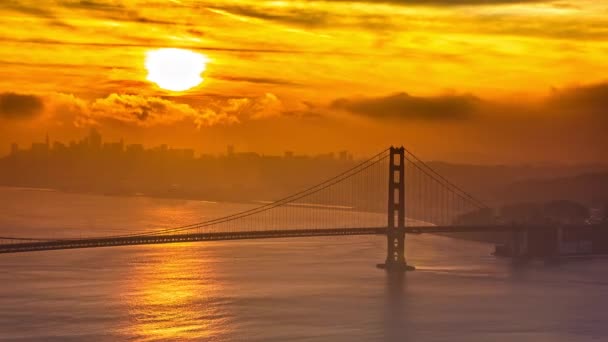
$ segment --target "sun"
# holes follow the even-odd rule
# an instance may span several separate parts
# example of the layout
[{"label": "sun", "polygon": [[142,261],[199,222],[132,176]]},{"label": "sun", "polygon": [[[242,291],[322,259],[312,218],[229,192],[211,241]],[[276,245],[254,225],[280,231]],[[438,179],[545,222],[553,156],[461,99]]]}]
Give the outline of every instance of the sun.
[{"label": "sun", "polygon": [[156,84],[163,89],[173,91],[184,91],[192,88],[200,84],[203,80],[201,74],[205,71],[208,58],[201,54],[189,50],[173,48],[163,48],[146,52],[145,66],[148,72],[147,79]]}]

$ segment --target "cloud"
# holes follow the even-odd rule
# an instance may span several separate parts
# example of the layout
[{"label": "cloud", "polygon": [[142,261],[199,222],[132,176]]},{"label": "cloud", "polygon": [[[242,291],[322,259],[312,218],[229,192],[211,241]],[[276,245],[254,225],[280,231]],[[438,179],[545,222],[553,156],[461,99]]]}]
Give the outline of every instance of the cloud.
[{"label": "cloud", "polygon": [[355,14],[353,13],[349,16],[344,16],[342,12],[337,13],[325,8],[319,8],[315,6],[298,6],[297,2],[290,6],[276,6],[265,4],[251,4],[245,5],[241,4],[237,5],[231,4],[215,4],[208,8],[217,13],[278,23],[293,26],[308,28],[342,27],[359,28],[357,29],[365,28],[380,31],[384,31],[396,28],[390,18],[382,14],[369,13],[361,14]]},{"label": "cloud", "polygon": [[313,27],[327,24],[329,16],[328,12],[312,9],[288,7],[281,10],[277,10],[277,7],[267,6],[260,7],[256,6],[236,5],[217,5],[211,8],[212,10],[224,11],[234,15],[264,20],[280,22],[290,24],[299,25],[307,27]]},{"label": "cloud", "polygon": [[96,99],[85,113],[89,120],[84,120],[90,122],[98,122],[106,120],[110,120],[142,126],[165,125],[170,125],[182,121],[190,120],[195,123],[198,127],[220,124],[229,124],[239,122],[239,118],[229,111],[222,111],[208,106],[200,108],[195,108],[187,104],[179,103],[157,97],[148,97],[135,95],[121,94],[112,94],[105,98]]},{"label": "cloud", "polygon": [[98,1],[86,0],[81,0],[77,1],[64,1],[61,3],[64,7],[81,9],[101,11],[109,11],[113,12],[118,11],[123,11],[126,9],[123,5],[111,3],[107,3]]},{"label": "cloud", "polygon": [[[547,2],[551,2],[556,0],[381,0],[377,2],[411,6],[452,6],[493,5],[516,4],[532,3]],[[329,0],[333,2],[374,2],[376,1],[364,0]]]},{"label": "cloud", "polygon": [[151,19],[140,15],[139,12],[134,9],[128,8],[122,4],[113,2],[109,2],[86,0],[80,0],[78,1],[65,1],[61,3],[63,7],[74,10],[80,10],[92,12],[96,16],[116,21],[131,22],[166,25],[175,25],[178,23],[169,21]]},{"label": "cloud", "polygon": [[12,93],[0,93],[0,118],[9,119],[27,119],[35,117],[42,113],[44,107],[42,99],[34,95],[27,95]]},{"label": "cloud", "polygon": [[[445,8],[463,6],[490,6],[535,3],[548,3],[556,0],[380,0],[376,1],[370,0],[330,0],[326,3],[334,3],[341,7],[349,6],[349,16],[344,16],[343,10],[336,11],[324,6],[317,6],[316,2],[311,1],[310,5],[305,1],[296,1],[279,6],[262,2],[238,3],[221,3],[216,2],[210,5],[208,9],[220,14],[226,14],[294,26],[314,29],[328,27],[350,27],[362,29],[369,29],[375,31],[401,31],[405,27],[409,31],[419,20],[421,16],[417,15],[401,20],[395,20],[401,14],[387,15],[381,12],[367,11],[352,7],[353,3],[375,4],[384,4],[407,7],[426,7]],[[563,34],[575,34],[580,30],[580,26],[565,28]],[[512,30],[516,30],[528,22],[517,22],[516,25],[507,28],[510,34]],[[530,30],[539,31],[536,21],[533,25],[525,25]],[[495,30],[500,32],[501,28],[496,25],[491,25],[487,30]],[[507,24],[513,21],[514,17],[510,16],[503,21]],[[425,23],[425,30],[437,24],[429,25]],[[494,12],[492,20],[498,19]],[[465,24],[459,21],[459,25]]]},{"label": "cloud", "polygon": [[45,118],[59,125],[70,124],[79,127],[94,125],[101,126],[110,122],[142,127],[176,124],[182,122],[190,122],[198,128],[217,125],[228,125],[250,120],[257,120],[288,115],[283,103],[275,94],[268,93],[258,96],[246,97],[207,96],[198,98],[192,103],[182,103],[170,98],[115,93],[89,101],[70,94],[56,93],[41,95],[26,95],[11,93],[2,93],[0,97],[0,118],[11,119],[28,119],[44,114]]},{"label": "cloud", "polygon": [[112,94],[107,97],[95,100],[90,107],[91,117],[98,119],[108,118],[124,122],[129,122],[144,125],[150,125],[167,123],[171,123],[182,120],[184,116],[192,115],[196,112],[187,105],[173,103],[170,101],[155,97],[142,97],[135,95]]},{"label": "cloud", "polygon": [[301,84],[291,81],[283,79],[276,78],[258,77],[234,76],[230,76],[226,75],[227,76],[213,76],[213,78],[226,81],[242,82],[260,84],[278,85],[289,86],[301,86]]},{"label": "cloud", "polygon": [[404,92],[380,97],[360,97],[336,99],[329,104],[328,109],[342,111],[357,116],[367,117],[379,121],[397,120],[402,121],[421,121],[442,123],[446,121],[467,120],[468,124],[483,124],[516,125],[525,130],[537,124],[534,129],[550,129],[550,127],[564,125],[573,129],[588,129],[595,130],[608,125],[608,81],[599,83],[554,89],[545,96],[523,99],[519,98],[484,99],[474,94],[427,96],[413,96]]},{"label": "cloud", "polygon": [[336,100],[331,103],[330,107],[334,109],[343,110],[354,114],[381,119],[401,119],[406,120],[410,119],[421,120],[451,120],[468,118],[477,112],[482,101],[473,95],[444,95],[432,97],[423,97],[413,96],[403,92],[383,97],[351,98],[342,98]]},{"label": "cloud", "polygon": [[[584,21],[576,20],[583,12],[605,11],[604,7],[595,9],[590,6],[583,6],[583,11],[562,2],[549,0],[388,0],[381,1],[361,0],[332,0],[327,2],[305,1],[286,2],[283,6],[276,6],[267,2],[222,2],[210,4],[209,10],[231,17],[238,16],[247,21],[251,18],[256,22],[261,21],[310,30],[316,33],[324,29],[338,28],[369,32],[378,35],[377,39],[384,43],[392,41],[403,44],[401,33],[408,32],[408,36],[416,36],[422,33],[439,35],[459,33],[472,34],[476,36],[504,36],[508,39],[513,36],[535,37],[541,39],[549,38],[570,41],[607,39],[608,33],[605,29],[607,23],[605,17],[591,15]],[[402,11],[370,6],[352,6],[354,3],[379,4],[407,7],[429,7],[434,11]],[[507,6],[516,4],[530,4],[530,10],[523,7]],[[415,50],[432,50],[427,47],[411,46]],[[381,49],[373,52],[388,51],[388,49]],[[459,7],[470,6],[461,11]],[[487,51],[490,46],[486,45],[483,49]],[[562,14],[551,14],[553,10]],[[349,15],[343,15],[347,8]],[[476,45],[472,41],[467,44]]]},{"label": "cloud", "polygon": [[[167,48],[167,42],[144,41],[136,43],[91,42],[93,41],[83,42],[77,42],[65,41],[43,38],[19,39],[7,37],[0,37],[0,42],[23,44],[30,44],[54,46],[84,47],[89,48],[144,48],[150,49],[153,48]],[[198,45],[180,44],[174,44],[173,47],[198,51],[212,51],[223,52],[246,53],[265,53],[288,54],[296,53],[325,54],[330,53],[303,50],[291,49],[257,48],[248,48]],[[341,52],[331,52],[332,55],[357,55],[353,53]]]},{"label": "cloud", "polygon": [[598,114],[606,118],[608,118],[606,111],[608,107],[608,82],[589,85],[567,88],[559,90],[554,90],[547,102],[547,105],[555,109],[567,111],[571,112],[586,113],[597,115]]},{"label": "cloud", "polygon": [[3,11],[15,12],[26,16],[39,17],[37,18],[45,19],[48,24],[55,27],[60,27],[66,29],[74,29],[74,26],[68,24],[58,19],[53,11],[47,10],[47,6],[32,5],[24,3],[18,0],[3,0],[0,4],[0,12]]},{"label": "cloud", "polygon": [[0,10],[4,9],[24,14],[29,15],[35,16],[43,18],[54,18],[53,13],[42,8],[38,6],[29,6],[17,0],[3,0],[0,4]]}]

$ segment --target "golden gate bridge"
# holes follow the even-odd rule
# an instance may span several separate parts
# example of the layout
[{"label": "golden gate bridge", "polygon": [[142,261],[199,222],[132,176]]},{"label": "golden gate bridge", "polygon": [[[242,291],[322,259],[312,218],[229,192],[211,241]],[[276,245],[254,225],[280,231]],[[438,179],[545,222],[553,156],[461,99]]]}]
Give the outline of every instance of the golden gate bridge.
[{"label": "golden gate bridge", "polygon": [[552,240],[551,245],[556,247],[543,250],[541,255],[554,255],[559,252],[560,233],[568,227],[556,226],[515,225],[499,222],[491,216],[492,210],[481,201],[448,180],[411,152],[403,147],[390,147],[355,166],[317,184],[275,201],[264,203],[256,207],[212,219],[180,226],[130,232],[126,234],[106,235],[73,238],[27,237],[8,236],[0,237],[0,253],[10,253],[136,245],[231,240],[328,236],[369,235],[385,235],[387,239],[387,259],[379,267],[394,270],[414,269],[407,262],[405,256],[405,235],[412,233],[444,233],[493,231],[510,232],[510,254],[515,257],[525,257],[533,254],[530,247],[531,235]]}]

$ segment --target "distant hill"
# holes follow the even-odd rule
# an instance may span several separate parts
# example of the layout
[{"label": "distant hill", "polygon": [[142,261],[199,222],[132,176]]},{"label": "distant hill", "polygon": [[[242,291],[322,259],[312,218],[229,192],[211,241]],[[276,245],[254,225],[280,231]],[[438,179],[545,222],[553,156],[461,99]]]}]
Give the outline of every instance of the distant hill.
[{"label": "distant hill", "polygon": [[538,202],[556,199],[564,199],[573,200],[588,205],[600,203],[608,203],[608,172],[600,172],[596,173],[591,173],[574,176],[549,179],[533,179],[516,182],[498,189],[498,197],[505,202],[528,201]]},{"label": "distant hill", "polygon": [[492,206],[511,202],[539,200],[568,199],[579,201],[587,204],[598,199],[606,199],[608,195],[608,166],[599,164],[575,165],[544,164],[540,165],[477,165],[455,164],[440,162],[431,162],[428,164],[454,183]]}]

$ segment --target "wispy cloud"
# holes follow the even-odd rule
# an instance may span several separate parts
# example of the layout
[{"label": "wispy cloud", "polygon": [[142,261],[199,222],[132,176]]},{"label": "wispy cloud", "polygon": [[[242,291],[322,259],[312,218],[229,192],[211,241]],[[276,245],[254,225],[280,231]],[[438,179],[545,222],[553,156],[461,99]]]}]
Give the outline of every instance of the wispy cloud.
[{"label": "wispy cloud", "polygon": [[11,11],[27,15],[30,15],[45,18],[55,18],[52,12],[39,6],[41,5],[31,4],[25,3],[19,0],[4,0],[0,5],[0,10],[4,10]]},{"label": "wispy cloud", "polygon": [[395,4],[406,6],[444,6],[448,7],[459,6],[486,6],[508,4],[517,4],[536,3],[547,2],[547,0],[381,0],[377,1],[365,0],[328,0],[334,2],[377,2]]}]

